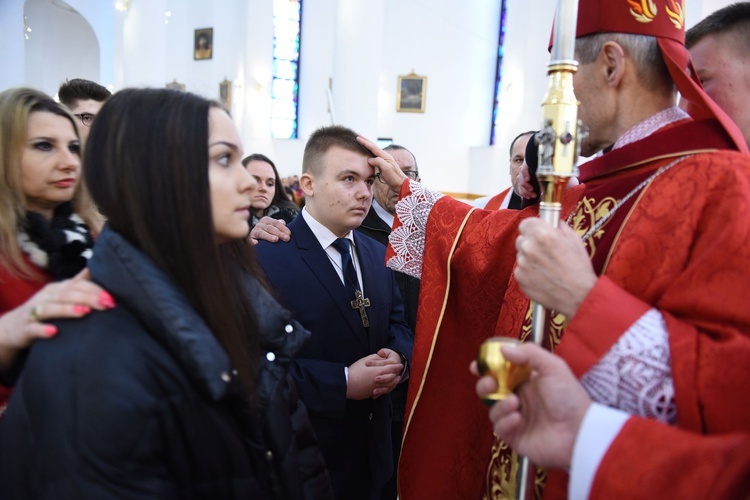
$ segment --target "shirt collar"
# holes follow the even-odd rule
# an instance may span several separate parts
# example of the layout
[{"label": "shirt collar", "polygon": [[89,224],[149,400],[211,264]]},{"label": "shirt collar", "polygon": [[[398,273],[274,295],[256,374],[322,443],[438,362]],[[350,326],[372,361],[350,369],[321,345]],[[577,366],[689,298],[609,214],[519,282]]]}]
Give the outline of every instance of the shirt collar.
[{"label": "shirt collar", "polygon": [[381,206],[380,206],[378,202],[373,198],[372,202],[372,206],[379,218],[385,222],[388,226],[392,227],[394,220],[394,215],[390,213]]},{"label": "shirt collar", "polygon": [[[326,249],[339,237],[322,224],[315,219],[309,212],[305,206],[300,213],[308,225],[313,234],[320,244],[322,248]],[[354,244],[353,232],[349,231],[344,237],[350,240],[353,248]]]},{"label": "shirt collar", "polygon": [[690,118],[690,115],[678,107],[672,107],[663,110],[640,122],[631,128],[616,141],[612,149],[616,149],[645,138],[651,135],[660,129],[672,123]]}]

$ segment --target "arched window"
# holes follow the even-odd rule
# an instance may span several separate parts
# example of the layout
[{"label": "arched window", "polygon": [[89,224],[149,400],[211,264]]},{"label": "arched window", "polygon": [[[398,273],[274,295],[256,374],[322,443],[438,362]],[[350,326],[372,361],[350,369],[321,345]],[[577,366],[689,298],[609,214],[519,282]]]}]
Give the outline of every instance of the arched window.
[{"label": "arched window", "polygon": [[297,137],[299,74],[301,17],[301,6],[302,0],[274,0],[273,14],[274,18],[273,77],[271,95],[272,99],[271,110],[271,134],[273,138],[293,139]]},{"label": "arched window", "polygon": [[496,138],[496,131],[498,127],[498,116],[502,71],[502,65],[504,53],[504,44],[506,17],[506,4],[507,0],[501,0],[501,7],[499,31],[498,51],[496,71],[496,78],[494,92],[494,103],[492,117],[491,135],[490,140],[490,145],[494,145]]}]

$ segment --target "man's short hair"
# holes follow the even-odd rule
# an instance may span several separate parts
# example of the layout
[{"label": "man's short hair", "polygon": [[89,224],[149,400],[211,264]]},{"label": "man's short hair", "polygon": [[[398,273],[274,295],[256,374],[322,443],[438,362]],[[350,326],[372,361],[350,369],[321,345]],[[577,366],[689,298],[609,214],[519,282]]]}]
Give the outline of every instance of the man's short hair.
[{"label": "man's short hair", "polygon": [[517,141],[521,138],[528,135],[530,136],[535,134],[537,132],[532,130],[533,131],[529,131],[523,132],[519,134],[511,141],[509,149],[509,157],[512,161],[513,157],[513,149]]},{"label": "man's short hair", "polygon": [[746,46],[750,44],[750,2],[738,2],[718,10],[711,14],[691,28],[686,33],[685,43],[688,50],[706,36],[714,34],[719,34],[730,33],[738,35],[738,38],[744,41]]},{"label": "man's short hair", "polygon": [[374,155],[357,141],[358,134],[352,130],[343,126],[335,125],[320,128],[313,132],[308,140],[303,154],[302,169],[303,173],[309,172],[315,175],[319,175],[322,171],[322,164],[325,155],[329,149],[335,146],[343,149],[361,154],[368,157],[374,157]]},{"label": "man's short hair", "polygon": [[75,78],[77,79],[67,80],[60,85],[58,92],[58,97],[61,103],[70,108],[74,107],[79,100],[93,100],[99,102],[104,102],[113,94],[105,87],[95,82],[89,80]]},{"label": "man's short hair", "polygon": [[402,150],[407,152],[411,155],[414,160],[414,168],[418,170],[418,168],[417,161],[415,156],[411,151],[404,147],[400,145],[396,144],[391,144],[382,149],[385,151],[395,151]]},{"label": "man's short hair", "polygon": [[575,50],[579,64],[587,64],[593,62],[597,57],[605,43],[609,41],[614,41],[622,47],[628,57],[633,60],[643,83],[650,88],[661,88],[674,92],[675,86],[659,48],[656,37],[645,35],[604,32],[584,36],[576,39]]}]

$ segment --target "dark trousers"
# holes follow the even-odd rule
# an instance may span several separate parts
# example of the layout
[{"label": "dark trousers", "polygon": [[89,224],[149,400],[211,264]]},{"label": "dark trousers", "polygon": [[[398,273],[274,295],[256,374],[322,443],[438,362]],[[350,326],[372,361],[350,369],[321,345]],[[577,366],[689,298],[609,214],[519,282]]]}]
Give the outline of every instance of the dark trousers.
[{"label": "dark trousers", "polygon": [[392,415],[392,429],[391,436],[392,440],[393,460],[394,467],[392,476],[384,486],[382,490],[381,500],[397,500],[397,477],[398,465],[401,449],[405,407],[408,388],[408,381],[397,386],[391,393]]}]

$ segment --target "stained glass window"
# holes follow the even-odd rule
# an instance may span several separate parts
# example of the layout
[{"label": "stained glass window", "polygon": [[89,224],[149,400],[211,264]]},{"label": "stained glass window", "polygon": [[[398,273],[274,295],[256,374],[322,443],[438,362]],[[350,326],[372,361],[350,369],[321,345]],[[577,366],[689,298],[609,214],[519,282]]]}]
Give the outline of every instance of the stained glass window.
[{"label": "stained glass window", "polygon": [[273,77],[271,96],[272,100],[271,113],[271,133],[274,138],[292,139],[297,137],[299,73],[301,11],[301,0],[274,0],[274,20]]},{"label": "stained glass window", "polygon": [[495,144],[496,136],[496,131],[498,127],[499,113],[499,103],[501,87],[502,68],[502,64],[504,53],[504,42],[506,18],[506,0],[501,0],[501,9],[499,34],[498,51],[494,92],[494,105],[493,110],[490,142],[491,146]]}]

